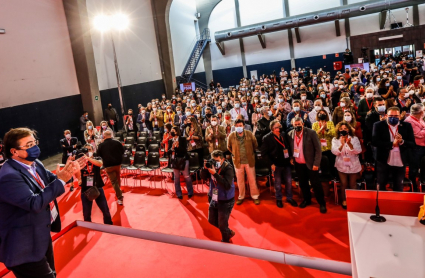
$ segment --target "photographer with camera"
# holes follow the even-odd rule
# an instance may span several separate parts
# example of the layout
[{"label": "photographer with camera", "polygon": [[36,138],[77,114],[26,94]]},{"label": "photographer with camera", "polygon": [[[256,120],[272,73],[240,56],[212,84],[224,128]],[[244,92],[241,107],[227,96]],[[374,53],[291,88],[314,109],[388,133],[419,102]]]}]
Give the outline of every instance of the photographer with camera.
[{"label": "photographer with camera", "polygon": [[236,234],[228,226],[228,221],[235,202],[234,170],[231,164],[225,160],[223,152],[219,150],[216,150],[211,153],[211,160],[205,162],[203,171],[202,171],[201,175],[203,179],[210,179],[208,196],[209,206],[209,212],[208,219],[209,223],[218,228],[219,228],[222,235],[222,242],[228,242]]},{"label": "photographer with camera", "polygon": [[102,211],[103,215],[104,224],[108,224],[113,225],[112,221],[111,216],[106,198],[104,192],[103,188],[104,184],[103,180],[101,176],[101,171],[100,167],[102,167],[103,163],[100,157],[95,157],[94,155],[92,146],[90,144],[86,144],[82,149],[77,152],[76,157],[77,159],[81,157],[86,156],[87,160],[87,164],[80,171],[76,176],[81,187],[82,191],[81,196],[83,211],[84,221],[91,222],[91,214],[93,202],[94,200],[101,211]]}]

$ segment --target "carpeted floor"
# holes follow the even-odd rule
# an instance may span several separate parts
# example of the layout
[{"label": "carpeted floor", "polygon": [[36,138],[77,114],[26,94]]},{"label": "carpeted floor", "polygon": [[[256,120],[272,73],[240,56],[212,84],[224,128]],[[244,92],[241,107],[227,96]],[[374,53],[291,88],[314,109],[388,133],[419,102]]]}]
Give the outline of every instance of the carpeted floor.
[{"label": "carpeted floor", "polygon": [[[295,254],[347,262],[350,262],[348,228],[346,211],[334,204],[333,198],[328,203],[328,214],[320,214],[318,205],[313,199],[313,205],[304,209],[294,208],[286,203],[283,209],[277,208],[268,188],[262,188],[261,204],[256,206],[249,197],[241,206],[235,206],[229,222],[230,228],[236,232],[236,236],[232,239],[233,244],[287,252]],[[156,189],[149,188],[150,183],[145,176],[142,180],[142,188],[137,180],[137,187],[133,179],[129,179],[124,187],[124,206],[117,205],[114,191],[108,183],[104,188],[113,219],[114,225],[202,239],[220,241],[221,237],[219,231],[208,223],[208,207],[206,189],[200,185],[193,198],[188,200],[186,195],[180,200],[167,194],[174,186],[172,182],[167,182],[168,190],[162,189],[159,181],[156,182]],[[344,276],[305,269],[262,262],[249,259],[231,258],[233,267],[239,263],[255,265],[254,272],[258,270],[262,277],[342,277]],[[66,193],[58,200],[63,227],[77,220],[83,220],[80,189],[70,193],[68,185]],[[120,249],[120,244],[115,244],[112,235],[93,235],[94,238],[103,238],[99,247],[92,240],[81,248],[82,252],[95,252],[90,250],[104,250],[109,245],[114,247],[110,250]],[[171,270],[165,277],[175,272],[174,276],[183,277],[173,267],[177,262],[180,268],[186,265],[187,261],[205,262],[205,259],[197,259],[196,250],[187,259],[185,255],[169,261],[168,265]],[[74,258],[84,255],[73,255],[68,259],[76,270],[68,271],[58,277],[77,277],[73,274],[84,275],[84,263]],[[94,203],[92,217],[93,222],[102,223],[102,214]],[[141,251],[128,251],[126,253],[131,259],[132,263],[136,263]],[[74,250],[80,236],[70,237],[66,234],[67,241],[75,239],[66,249]],[[57,264],[58,271],[62,271],[67,264],[64,256]],[[155,248],[163,244],[151,245],[144,243],[139,243],[142,249]],[[62,257],[61,244],[55,243],[55,254]],[[105,266],[109,266],[115,254],[114,250],[105,262]],[[202,251],[198,255],[205,254],[206,262],[210,256],[209,251]],[[243,267],[229,272],[232,276],[243,270]],[[172,252],[180,252],[178,247],[171,246]],[[107,276],[83,276],[90,277],[117,277],[117,275]],[[131,241],[125,241],[129,246],[125,248],[131,248]],[[296,191],[294,199],[300,202]],[[162,247],[158,247],[157,253],[161,253]],[[167,257],[162,260],[165,262],[171,259]],[[145,271],[142,264],[138,269]],[[220,259],[222,254],[215,253]],[[211,272],[211,276],[219,273]],[[202,271],[196,270],[200,275]]]}]

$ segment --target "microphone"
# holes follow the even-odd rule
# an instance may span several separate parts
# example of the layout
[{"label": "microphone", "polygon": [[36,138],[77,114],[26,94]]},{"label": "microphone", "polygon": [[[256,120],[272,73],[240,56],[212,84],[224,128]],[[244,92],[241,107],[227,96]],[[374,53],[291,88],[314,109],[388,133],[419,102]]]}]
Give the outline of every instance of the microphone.
[{"label": "microphone", "polygon": [[381,222],[379,223],[386,222],[386,218],[380,215],[380,210],[378,201],[379,191],[379,184],[377,184],[376,204],[375,211],[375,215],[371,215],[370,218],[371,220],[375,222]]}]

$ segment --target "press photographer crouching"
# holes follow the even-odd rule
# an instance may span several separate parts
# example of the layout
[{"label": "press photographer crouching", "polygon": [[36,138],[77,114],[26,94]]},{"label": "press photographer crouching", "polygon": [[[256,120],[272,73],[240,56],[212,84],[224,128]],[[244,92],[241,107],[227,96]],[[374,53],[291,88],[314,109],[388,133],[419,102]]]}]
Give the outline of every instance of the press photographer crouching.
[{"label": "press photographer crouching", "polygon": [[222,236],[222,242],[228,242],[236,234],[228,226],[228,221],[235,202],[234,170],[232,166],[224,157],[223,152],[219,150],[216,150],[211,153],[211,160],[204,162],[204,168],[201,174],[202,178],[210,180],[208,197],[209,205],[209,211],[208,220],[211,224],[220,229]]},{"label": "press photographer crouching", "polygon": [[80,173],[76,175],[82,190],[81,195],[83,210],[84,221],[91,222],[91,214],[93,202],[94,200],[102,212],[104,224],[113,224],[107,201],[104,192],[103,188],[104,184],[103,180],[101,176],[101,171],[100,167],[104,164],[101,159],[102,158],[94,156],[93,149],[92,145],[87,144],[80,150],[79,150],[75,157],[78,158],[85,156],[87,157],[87,163],[85,167],[81,169]]}]

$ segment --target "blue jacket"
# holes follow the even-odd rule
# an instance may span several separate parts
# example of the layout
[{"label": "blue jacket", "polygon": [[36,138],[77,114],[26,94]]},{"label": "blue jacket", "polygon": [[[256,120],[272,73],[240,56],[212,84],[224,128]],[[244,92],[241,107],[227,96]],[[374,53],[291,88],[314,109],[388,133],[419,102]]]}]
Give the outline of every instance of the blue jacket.
[{"label": "blue jacket", "polygon": [[[65,192],[62,182],[53,174],[44,168],[43,164],[37,160],[37,166],[36,171],[46,186],[43,191],[28,170],[12,159],[8,159],[0,171],[0,262],[3,262],[8,268],[26,263],[41,261],[45,255],[51,239],[51,230],[60,231],[60,217],[58,216],[55,222],[51,224],[51,220],[49,203]],[[54,226],[59,226],[59,229],[53,229]],[[56,208],[57,204],[55,200]]]}]

